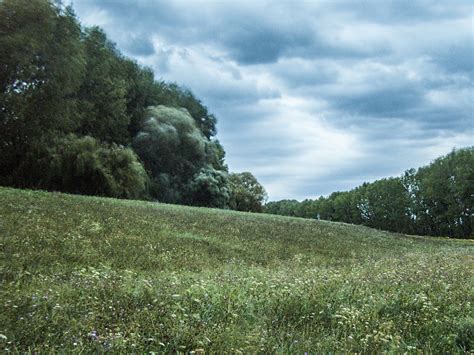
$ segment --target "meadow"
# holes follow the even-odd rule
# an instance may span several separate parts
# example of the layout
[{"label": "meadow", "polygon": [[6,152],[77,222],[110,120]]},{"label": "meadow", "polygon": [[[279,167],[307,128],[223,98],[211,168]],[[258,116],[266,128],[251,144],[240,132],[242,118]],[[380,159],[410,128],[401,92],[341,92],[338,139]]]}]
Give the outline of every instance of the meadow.
[{"label": "meadow", "polygon": [[0,188],[0,251],[1,255],[0,322],[0,352],[102,352],[107,351],[122,352],[241,353],[384,352],[441,352],[460,353],[474,350],[473,286],[474,242],[439,238],[406,236],[348,224],[287,217],[105,198]]}]

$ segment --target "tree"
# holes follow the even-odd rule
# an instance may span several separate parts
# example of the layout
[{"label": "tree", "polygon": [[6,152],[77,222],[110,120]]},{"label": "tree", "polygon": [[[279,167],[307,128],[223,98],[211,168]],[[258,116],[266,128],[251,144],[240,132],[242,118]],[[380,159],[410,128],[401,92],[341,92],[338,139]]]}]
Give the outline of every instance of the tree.
[{"label": "tree", "polygon": [[243,172],[241,173],[234,173],[230,174],[230,183],[232,191],[232,199],[231,203],[232,209],[250,212],[263,212],[263,206],[267,198],[266,192],[262,185],[258,181],[250,172]]},{"label": "tree", "polygon": [[7,0],[0,2],[0,96],[0,153],[2,157],[0,164],[0,182],[14,184],[11,173],[15,171],[32,145],[43,136],[52,132],[63,134],[73,131],[77,125],[77,102],[75,94],[82,81],[85,68],[85,58],[82,44],[80,40],[81,29],[71,9],[52,5],[48,0]]},{"label": "tree", "polygon": [[312,218],[317,219],[320,217],[319,212],[319,205],[318,200],[315,200],[307,199],[298,204],[298,211],[296,215],[299,217],[308,218]]},{"label": "tree", "polygon": [[265,204],[263,210],[266,213],[288,216],[297,216],[297,212],[300,204],[297,200],[282,200],[278,201],[271,201]]},{"label": "tree", "polygon": [[409,200],[407,208],[407,215],[410,219],[410,229],[408,233],[424,235],[429,235],[434,233],[434,228],[433,218],[431,217],[429,209],[423,196],[421,183],[417,175],[417,170],[412,168],[406,171],[401,178],[402,183]]},{"label": "tree", "polygon": [[229,178],[227,172],[213,169],[214,168],[201,168],[199,172],[194,177],[189,186],[189,191],[191,199],[190,203],[199,206],[219,208],[228,208],[231,197],[231,189],[229,185]]},{"label": "tree", "polygon": [[129,143],[128,127],[130,123],[130,117],[127,113],[127,77],[122,64],[120,55],[113,44],[107,38],[104,32],[97,26],[86,30],[84,37],[84,43],[87,60],[86,72],[84,80],[78,92],[80,108],[80,126],[77,131],[80,135],[90,135],[102,141],[124,144]]},{"label": "tree", "polygon": [[409,198],[403,185],[400,178],[389,178],[379,180],[367,185],[362,194],[363,199],[366,203],[365,208],[369,210],[363,211],[367,217],[364,222],[367,226],[391,231],[406,232],[410,230],[409,226],[411,221],[407,212],[409,208]]},{"label": "tree", "polygon": [[425,225],[418,224],[421,230],[426,229],[435,235],[470,237],[474,231],[472,211],[473,211],[474,181],[474,147],[454,151],[443,157],[437,159],[430,165],[419,169],[415,176],[417,182],[420,207],[417,210]]},{"label": "tree", "polygon": [[295,200],[285,200],[268,203],[265,207],[265,212],[277,214],[315,218],[365,225],[376,228],[403,233],[468,238],[472,237],[474,232],[474,146],[462,149],[454,150],[447,155],[437,159],[427,166],[416,169],[409,169],[401,177],[383,179],[370,183],[365,183],[347,192],[334,192],[327,198],[321,197],[317,200],[306,200],[301,203]]},{"label": "tree", "polygon": [[[231,191],[224,149],[216,137],[216,118],[190,90],[173,83],[155,81],[153,72],[124,57],[99,27],[82,28],[70,7],[63,6],[60,0],[0,0],[0,176],[0,183],[11,186],[41,188],[71,192],[129,198],[151,198],[167,202],[182,203],[228,208],[230,203]],[[251,207],[238,207],[248,209],[259,209],[264,198],[257,196]],[[236,188],[241,196],[233,202],[239,206],[250,201]],[[264,193],[248,185],[249,193]]]},{"label": "tree", "polygon": [[128,128],[130,137],[134,137],[139,131],[145,117],[147,108],[151,106],[155,106],[159,104],[159,95],[161,86],[154,81],[154,76],[153,71],[149,68],[141,68],[136,62],[126,58],[121,58],[121,71],[125,74],[126,92],[126,113],[130,120]]},{"label": "tree", "polygon": [[29,181],[27,187],[39,188],[56,191],[61,191],[80,194],[108,196],[133,199],[145,197],[148,178],[144,169],[136,155],[131,149],[122,147],[115,144],[104,144],[91,137],[78,137],[73,134],[66,137],[38,143],[29,151],[26,158],[18,171],[23,181]]},{"label": "tree", "polygon": [[216,135],[216,127],[215,127],[217,120],[215,116],[209,112],[206,106],[198,99],[194,95],[190,90],[179,86],[175,83],[167,83],[162,81],[162,82],[157,83],[158,91],[157,104],[165,105],[170,107],[185,108],[193,118],[197,126],[203,135],[208,139]]},{"label": "tree", "polygon": [[[147,117],[140,132],[136,136],[133,141],[133,147],[143,162],[145,167],[152,177],[153,190],[157,198],[163,201],[178,203],[183,200],[186,187],[195,174],[203,167],[207,165],[207,159],[206,149],[209,143],[196,126],[193,119],[186,110],[161,106],[151,107],[147,110]],[[167,189],[174,189],[176,193],[171,194],[165,193]],[[174,198],[168,201],[170,197]]]},{"label": "tree", "polygon": [[336,195],[331,195],[334,209],[332,220],[339,221],[347,223],[361,223],[360,212],[357,207],[357,195],[356,191],[352,190],[347,192],[341,192]]}]

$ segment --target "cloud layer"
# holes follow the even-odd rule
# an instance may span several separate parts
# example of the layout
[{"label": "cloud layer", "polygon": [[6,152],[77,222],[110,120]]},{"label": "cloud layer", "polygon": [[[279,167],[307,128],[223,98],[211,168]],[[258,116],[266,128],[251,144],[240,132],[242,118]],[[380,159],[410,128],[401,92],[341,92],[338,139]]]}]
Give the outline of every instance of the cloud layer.
[{"label": "cloud layer", "polygon": [[271,199],[291,198],[302,199],[351,188],[363,182],[401,173],[406,169],[426,164],[432,159],[453,149],[474,144],[473,88],[474,70],[474,9],[470,1],[439,2],[426,0],[396,1],[246,2],[132,1],[104,0],[100,1],[80,0],[73,5],[81,21],[87,25],[100,25],[125,54],[154,69],[157,79],[175,81],[192,89],[218,118],[218,137],[226,148],[228,164],[233,171],[251,171],[266,186]]}]

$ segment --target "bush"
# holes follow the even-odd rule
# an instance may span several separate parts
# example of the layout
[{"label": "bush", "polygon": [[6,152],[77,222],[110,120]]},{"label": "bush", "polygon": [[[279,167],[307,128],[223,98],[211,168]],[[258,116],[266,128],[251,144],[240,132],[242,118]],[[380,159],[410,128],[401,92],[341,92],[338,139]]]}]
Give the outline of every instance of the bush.
[{"label": "bush", "polygon": [[232,191],[232,195],[231,208],[239,211],[256,212],[262,212],[264,203],[268,197],[264,188],[250,172],[244,172],[242,173],[234,173],[230,174],[230,180]]},{"label": "bush", "polygon": [[229,184],[228,174],[226,172],[209,168],[202,168],[195,176],[189,186],[191,200],[191,204],[207,207],[222,208],[228,208],[231,196],[231,192]]},{"label": "bush", "polygon": [[78,194],[97,195],[131,199],[145,197],[148,178],[142,165],[135,154],[131,149],[113,144],[104,144],[89,136],[79,138],[73,134],[65,137],[46,142],[37,143],[27,155],[18,172],[18,179],[24,187],[30,187],[74,193]]}]

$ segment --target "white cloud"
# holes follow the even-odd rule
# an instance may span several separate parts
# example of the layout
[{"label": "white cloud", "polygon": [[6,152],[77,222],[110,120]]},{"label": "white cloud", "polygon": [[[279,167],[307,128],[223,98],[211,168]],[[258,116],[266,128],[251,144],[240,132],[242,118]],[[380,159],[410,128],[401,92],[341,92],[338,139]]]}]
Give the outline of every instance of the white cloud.
[{"label": "white cloud", "polygon": [[[300,189],[301,184],[330,177],[333,171],[352,166],[363,157],[364,152],[360,150],[361,145],[357,136],[349,131],[340,130],[333,127],[321,117],[304,109],[312,106],[310,101],[296,97],[284,96],[277,99],[264,101],[260,104],[267,107],[268,116],[264,119],[257,121],[250,125],[248,133],[254,140],[252,148],[244,158],[237,160],[234,167],[238,170],[251,170],[264,184],[273,199],[297,197],[302,198]],[[261,152],[267,152],[276,151],[284,148],[284,156],[268,154],[263,160]]]}]

